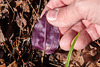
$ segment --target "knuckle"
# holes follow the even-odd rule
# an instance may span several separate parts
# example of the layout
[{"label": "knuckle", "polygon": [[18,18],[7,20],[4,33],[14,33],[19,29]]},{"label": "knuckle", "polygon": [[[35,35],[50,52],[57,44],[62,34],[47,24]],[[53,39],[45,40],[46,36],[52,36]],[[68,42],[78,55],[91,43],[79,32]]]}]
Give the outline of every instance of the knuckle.
[{"label": "knuckle", "polygon": [[83,16],[87,13],[88,7],[88,3],[87,5],[86,1],[79,0],[81,1],[76,1],[75,6],[76,11],[80,13],[81,16]]},{"label": "knuckle", "polygon": [[80,12],[84,11],[85,5],[84,6],[82,2],[79,2],[75,4],[75,7],[78,12]]}]

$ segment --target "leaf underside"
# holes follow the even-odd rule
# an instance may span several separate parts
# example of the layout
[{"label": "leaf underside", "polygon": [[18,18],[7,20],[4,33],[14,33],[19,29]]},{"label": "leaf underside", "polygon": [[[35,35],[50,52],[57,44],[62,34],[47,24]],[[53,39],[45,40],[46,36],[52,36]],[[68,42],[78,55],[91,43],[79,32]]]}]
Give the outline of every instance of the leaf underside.
[{"label": "leaf underside", "polygon": [[34,48],[39,49],[47,54],[51,54],[52,53],[56,50],[58,49],[59,45],[60,36],[59,31],[57,27],[53,26],[50,24],[48,22],[46,18],[46,12],[41,19],[40,17],[40,20],[35,24],[34,29],[32,33],[32,44]]}]

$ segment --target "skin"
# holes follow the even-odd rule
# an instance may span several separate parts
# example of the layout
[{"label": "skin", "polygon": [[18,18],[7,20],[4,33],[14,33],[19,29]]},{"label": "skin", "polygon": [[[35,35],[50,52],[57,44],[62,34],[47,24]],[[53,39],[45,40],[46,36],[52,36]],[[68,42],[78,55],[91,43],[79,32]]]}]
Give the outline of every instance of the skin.
[{"label": "skin", "polygon": [[46,17],[49,23],[53,25],[58,27],[62,35],[62,37],[60,41],[60,45],[61,49],[66,50],[66,51],[70,50],[71,44],[73,41],[78,32],[80,32],[80,34],[78,38],[74,47],[74,49],[79,50],[83,49],[84,48],[91,42],[99,38],[100,36],[100,0],[50,0],[43,11],[41,15],[41,18],[43,14],[47,11],[48,11]]}]

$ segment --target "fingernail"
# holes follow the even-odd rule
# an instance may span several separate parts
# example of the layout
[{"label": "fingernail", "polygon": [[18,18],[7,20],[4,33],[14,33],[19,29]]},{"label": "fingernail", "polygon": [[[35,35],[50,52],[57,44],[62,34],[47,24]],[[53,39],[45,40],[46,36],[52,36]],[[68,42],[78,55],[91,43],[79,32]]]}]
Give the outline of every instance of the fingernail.
[{"label": "fingernail", "polygon": [[47,15],[47,19],[50,21],[53,21],[57,19],[57,15],[59,10],[57,9],[53,10],[48,11]]}]

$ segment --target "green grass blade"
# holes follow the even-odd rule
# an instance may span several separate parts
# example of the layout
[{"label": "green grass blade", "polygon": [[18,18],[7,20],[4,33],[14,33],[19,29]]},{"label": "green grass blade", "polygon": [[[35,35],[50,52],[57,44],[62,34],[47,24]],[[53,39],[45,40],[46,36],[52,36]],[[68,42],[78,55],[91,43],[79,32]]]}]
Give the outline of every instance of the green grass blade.
[{"label": "green grass blade", "polygon": [[73,42],[69,52],[68,55],[65,67],[68,67],[69,65],[70,60],[73,49],[74,46],[78,37],[80,33],[80,31],[76,36]]}]

